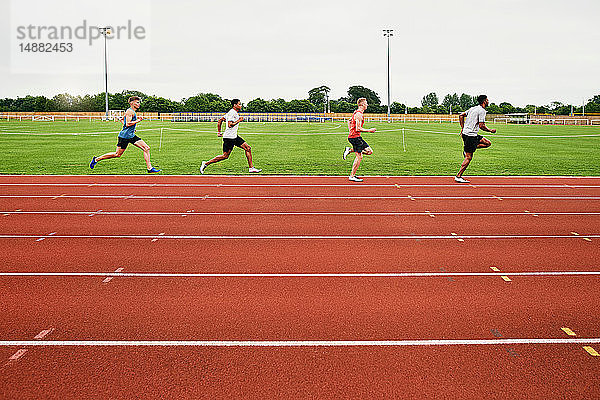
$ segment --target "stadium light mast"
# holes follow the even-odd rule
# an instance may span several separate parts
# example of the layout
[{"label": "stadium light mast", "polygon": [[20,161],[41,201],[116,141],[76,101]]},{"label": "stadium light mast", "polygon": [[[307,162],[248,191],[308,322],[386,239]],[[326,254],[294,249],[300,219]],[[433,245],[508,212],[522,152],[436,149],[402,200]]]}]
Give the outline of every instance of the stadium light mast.
[{"label": "stadium light mast", "polygon": [[387,108],[388,122],[391,122],[391,118],[390,87],[390,37],[393,36],[393,29],[384,29],[383,34],[387,39],[387,101],[388,106]]},{"label": "stadium light mast", "polygon": [[111,34],[111,28],[107,27],[98,28],[104,37],[104,64],[105,86],[105,119],[108,119],[109,115],[108,89],[107,70],[107,36]]}]

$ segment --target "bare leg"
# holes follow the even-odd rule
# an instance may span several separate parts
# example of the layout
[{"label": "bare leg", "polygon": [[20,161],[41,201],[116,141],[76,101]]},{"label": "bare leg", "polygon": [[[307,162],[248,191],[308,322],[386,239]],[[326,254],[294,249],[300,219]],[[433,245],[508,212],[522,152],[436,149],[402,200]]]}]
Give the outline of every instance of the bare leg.
[{"label": "bare leg", "polygon": [[247,143],[243,143],[240,147],[244,150],[245,150],[245,154],[247,158],[248,162],[249,168],[253,168],[252,156],[251,152],[251,148]]},{"label": "bare leg", "polygon": [[96,161],[99,161],[107,159],[115,158],[119,158],[124,153],[125,149],[123,148],[117,147],[115,152],[107,153],[95,158]]},{"label": "bare leg", "polygon": [[473,153],[465,153],[465,157],[462,163],[459,171],[457,175],[455,176],[459,177],[462,177],[462,175],[467,168],[472,159],[473,155]]},{"label": "bare leg", "polygon": [[353,163],[353,164],[350,177],[351,176],[355,176],[363,157],[363,154],[361,153],[356,152],[356,157]]},{"label": "bare leg", "polygon": [[491,146],[491,140],[490,142],[487,138],[483,137],[480,141],[477,146],[477,148],[487,148]]},{"label": "bare leg", "polygon": [[225,152],[221,155],[215,157],[210,160],[205,162],[205,165],[207,165],[218,162],[224,160],[228,158],[231,152],[231,150],[227,152]]},{"label": "bare leg", "polygon": [[366,147],[361,153],[355,152],[356,153],[356,157],[353,163],[352,171],[351,172],[351,176],[355,176],[358,168],[362,160],[364,154],[365,155],[373,155],[373,151],[370,147]]},{"label": "bare leg", "polygon": [[150,160],[150,148],[143,140],[139,140],[134,143],[134,145],[139,148],[143,151],[143,154],[147,167],[148,170],[152,169],[152,166]]}]

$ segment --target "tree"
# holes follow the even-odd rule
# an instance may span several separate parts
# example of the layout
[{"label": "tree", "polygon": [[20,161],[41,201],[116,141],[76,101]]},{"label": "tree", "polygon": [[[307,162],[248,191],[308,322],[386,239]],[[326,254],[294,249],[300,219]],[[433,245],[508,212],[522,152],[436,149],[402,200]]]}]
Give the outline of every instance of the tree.
[{"label": "tree", "polygon": [[499,106],[494,103],[490,103],[487,108],[487,112],[491,114],[501,114],[502,112],[502,111]]},{"label": "tree", "polygon": [[269,107],[269,103],[266,101],[260,98],[256,98],[248,102],[248,103],[245,109],[248,112],[254,112],[263,113],[268,112]]},{"label": "tree", "polygon": [[309,97],[308,101],[315,105],[317,109],[323,109],[326,113],[327,109],[328,95],[331,89],[327,86],[323,85],[312,89],[308,91]]},{"label": "tree", "polygon": [[268,112],[277,113],[281,113],[285,112],[286,106],[286,102],[284,99],[280,98],[278,99],[273,99],[268,102],[267,109]]},{"label": "tree", "polygon": [[393,102],[390,106],[390,112],[393,114],[401,114],[405,113],[406,107],[406,105],[397,102]]},{"label": "tree", "polygon": [[454,94],[447,94],[444,98],[441,105],[443,110],[445,113],[449,113],[451,109],[454,113],[461,111],[460,106],[460,102],[459,97],[456,93]]},{"label": "tree", "polygon": [[433,109],[437,108],[439,101],[437,95],[437,94],[432,92],[424,96],[421,102],[422,106],[422,107],[426,108]]},{"label": "tree", "polygon": [[499,107],[502,114],[506,114],[513,113],[515,112],[515,108],[509,103],[507,102],[503,102],[499,104]]},{"label": "tree", "polygon": [[315,112],[315,108],[313,104],[312,104],[307,100],[298,100],[294,99],[289,102],[287,102],[285,111],[293,113],[310,113]]},{"label": "tree", "polygon": [[348,102],[344,99],[342,97],[342,99],[331,101],[331,111],[335,113],[351,113],[355,111],[357,106],[354,104]]},{"label": "tree", "polygon": [[370,108],[380,107],[381,101],[377,93],[370,89],[362,86],[351,86],[348,90],[348,97],[344,100],[350,103],[356,104],[359,98],[366,98]]},{"label": "tree", "polygon": [[477,100],[475,96],[468,95],[463,93],[460,97],[459,99],[460,107],[461,111],[464,111],[476,105],[477,105]]}]

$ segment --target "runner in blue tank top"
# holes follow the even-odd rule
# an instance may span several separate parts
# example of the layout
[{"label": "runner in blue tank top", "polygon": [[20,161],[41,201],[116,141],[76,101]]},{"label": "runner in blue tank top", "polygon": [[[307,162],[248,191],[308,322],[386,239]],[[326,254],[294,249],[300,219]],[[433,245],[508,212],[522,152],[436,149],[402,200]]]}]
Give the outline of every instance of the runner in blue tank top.
[{"label": "runner in blue tank top", "polygon": [[128,99],[130,106],[125,115],[123,127],[118,136],[118,140],[116,152],[107,153],[98,157],[93,157],[90,163],[90,168],[93,169],[98,162],[102,160],[121,157],[130,142],[131,144],[142,149],[147,168],[147,173],[156,173],[162,170],[152,167],[150,160],[150,154],[149,147],[142,139],[135,135],[136,125],[143,120],[142,116],[138,118],[136,112],[140,108],[141,100],[138,96],[133,96]]}]

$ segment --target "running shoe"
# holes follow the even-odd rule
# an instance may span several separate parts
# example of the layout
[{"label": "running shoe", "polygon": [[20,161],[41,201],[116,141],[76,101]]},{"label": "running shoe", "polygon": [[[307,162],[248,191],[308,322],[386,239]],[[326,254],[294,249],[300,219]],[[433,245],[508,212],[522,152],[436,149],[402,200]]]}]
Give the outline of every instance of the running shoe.
[{"label": "running shoe", "polygon": [[153,168],[146,171],[149,173],[157,173],[161,171],[161,169],[158,169],[154,167]]},{"label": "running shoe", "polygon": [[204,174],[204,172],[207,166],[206,163],[206,161],[202,161],[202,163],[200,169],[200,173],[203,174]]},{"label": "running shoe", "polygon": [[461,177],[456,176],[455,179],[454,177],[455,182],[460,183],[469,183],[471,182]]},{"label": "running shoe", "polygon": [[98,161],[96,161],[96,157],[93,157],[89,165],[90,167],[90,169],[94,169],[94,168]]},{"label": "running shoe", "polygon": [[349,179],[349,181],[357,182],[361,182],[364,180],[356,176],[350,176]]},{"label": "running shoe", "polygon": [[349,147],[345,147],[345,149],[342,156],[343,160],[346,160],[347,157],[350,153],[352,149]]},{"label": "running shoe", "polygon": [[249,173],[258,173],[262,171],[262,169],[258,169],[253,167],[251,168],[249,168]]}]

